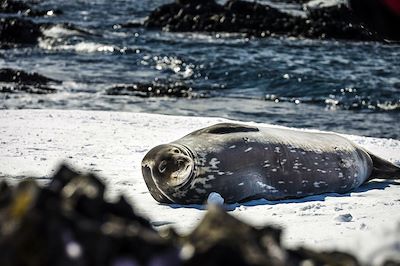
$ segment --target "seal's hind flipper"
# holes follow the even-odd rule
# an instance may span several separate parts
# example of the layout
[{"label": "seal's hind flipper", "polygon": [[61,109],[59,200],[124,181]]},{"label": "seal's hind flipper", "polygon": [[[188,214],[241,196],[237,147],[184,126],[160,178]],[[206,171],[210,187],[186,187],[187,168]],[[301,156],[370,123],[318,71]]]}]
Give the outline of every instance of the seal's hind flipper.
[{"label": "seal's hind flipper", "polygon": [[369,152],[368,152],[373,162],[373,168],[372,172],[370,176],[370,179],[376,178],[387,179],[400,179],[400,166],[394,164]]},{"label": "seal's hind flipper", "polygon": [[240,124],[230,123],[219,123],[203,129],[196,131],[191,134],[200,134],[204,133],[213,134],[225,134],[233,133],[254,132],[258,132],[259,130],[257,127]]}]

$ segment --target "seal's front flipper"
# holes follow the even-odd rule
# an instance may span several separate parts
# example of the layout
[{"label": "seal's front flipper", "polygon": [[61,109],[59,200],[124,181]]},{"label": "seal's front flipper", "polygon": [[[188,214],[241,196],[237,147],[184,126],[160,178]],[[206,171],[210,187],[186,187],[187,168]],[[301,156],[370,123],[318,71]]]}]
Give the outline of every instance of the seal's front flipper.
[{"label": "seal's front flipper", "polygon": [[371,175],[370,174],[370,179],[376,178],[387,179],[400,179],[400,166],[398,166],[388,161],[373,154],[369,152],[368,152],[373,162],[373,169]]}]

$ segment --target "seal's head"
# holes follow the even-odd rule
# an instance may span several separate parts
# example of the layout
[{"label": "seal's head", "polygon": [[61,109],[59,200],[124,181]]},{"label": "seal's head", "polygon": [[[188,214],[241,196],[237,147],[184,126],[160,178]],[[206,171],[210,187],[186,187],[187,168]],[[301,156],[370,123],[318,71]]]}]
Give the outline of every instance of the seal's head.
[{"label": "seal's head", "polygon": [[165,145],[160,145],[150,150],[145,156],[142,162],[142,173],[147,186],[151,194],[157,201],[169,203],[174,202],[173,195],[180,188],[189,182],[194,172],[194,160],[192,152],[186,146],[175,144],[163,144]]}]

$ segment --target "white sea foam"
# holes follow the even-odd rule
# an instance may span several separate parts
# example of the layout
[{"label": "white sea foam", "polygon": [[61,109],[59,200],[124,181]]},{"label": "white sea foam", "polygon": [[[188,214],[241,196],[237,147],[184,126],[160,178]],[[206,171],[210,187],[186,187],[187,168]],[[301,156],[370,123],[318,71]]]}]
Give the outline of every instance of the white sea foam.
[{"label": "white sea foam", "polygon": [[66,36],[78,35],[83,34],[77,30],[71,29],[66,28],[61,25],[55,25],[48,28],[42,30],[43,34],[45,37],[54,38],[58,38]]},{"label": "white sea foam", "polygon": [[193,64],[187,63],[180,59],[176,57],[162,56],[154,56],[153,59],[155,63],[155,68],[158,70],[168,69],[185,78],[189,78],[190,77],[194,74],[193,70],[195,66]]},{"label": "white sea foam", "polygon": [[310,0],[306,5],[306,7],[312,9],[326,7],[334,6],[342,4],[348,4],[348,1],[346,0]]},{"label": "white sea foam", "polygon": [[98,43],[90,42],[82,42],[75,44],[72,45],[68,44],[55,44],[53,40],[46,39],[42,39],[40,40],[39,41],[39,47],[43,49],[50,50],[71,50],[80,53],[107,53],[122,52],[126,51],[126,48],[121,48],[111,45],[107,45]]}]

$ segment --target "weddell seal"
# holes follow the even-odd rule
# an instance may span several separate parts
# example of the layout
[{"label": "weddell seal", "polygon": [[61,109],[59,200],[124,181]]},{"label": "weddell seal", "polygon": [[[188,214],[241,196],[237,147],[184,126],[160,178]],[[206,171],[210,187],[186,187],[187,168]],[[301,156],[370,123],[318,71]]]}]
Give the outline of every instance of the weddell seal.
[{"label": "weddell seal", "polygon": [[330,192],[343,193],[349,192],[372,178],[385,178],[392,179],[400,177],[400,168],[393,164],[368,152],[351,141],[337,134],[331,133],[319,133],[273,127],[252,126],[229,123],[222,123],[195,131],[171,143],[160,145],[150,150],[145,156],[142,162],[142,171],[145,182],[152,196],[158,201],[164,203],[192,204],[204,203],[211,192],[217,192],[224,198],[226,203],[242,202],[248,200],[263,198],[270,200],[276,200],[290,198],[296,198]]}]

